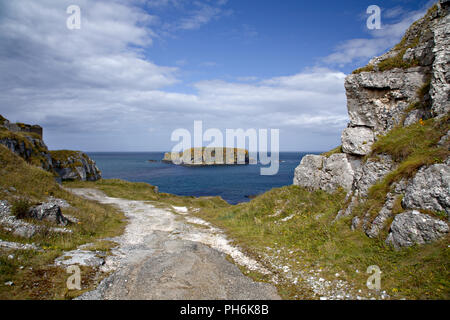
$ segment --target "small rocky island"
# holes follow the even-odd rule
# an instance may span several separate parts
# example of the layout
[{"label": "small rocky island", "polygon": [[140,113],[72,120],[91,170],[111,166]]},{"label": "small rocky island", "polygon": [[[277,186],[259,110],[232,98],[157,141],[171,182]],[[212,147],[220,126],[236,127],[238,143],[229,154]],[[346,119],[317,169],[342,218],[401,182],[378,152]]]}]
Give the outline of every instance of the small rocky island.
[{"label": "small rocky island", "polygon": [[218,148],[208,147],[201,148],[192,148],[188,149],[183,152],[175,153],[171,152],[165,153],[162,162],[186,166],[207,166],[230,165],[245,165],[249,164],[251,160],[249,156],[249,152],[245,149],[217,147]]}]

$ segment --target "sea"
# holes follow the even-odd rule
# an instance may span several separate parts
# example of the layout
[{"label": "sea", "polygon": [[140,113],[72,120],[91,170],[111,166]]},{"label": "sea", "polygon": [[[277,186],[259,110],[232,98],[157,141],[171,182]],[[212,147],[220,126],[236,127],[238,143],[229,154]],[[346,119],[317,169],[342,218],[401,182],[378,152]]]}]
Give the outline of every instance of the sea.
[{"label": "sea", "polygon": [[143,152],[137,153],[125,152],[91,152],[87,154],[97,163],[104,179],[121,179],[132,182],[145,182],[158,187],[160,192],[184,196],[219,196],[229,203],[234,204],[250,201],[253,197],[275,188],[293,184],[294,171],[306,153],[302,152],[280,152],[279,157],[279,169],[278,174],[271,176],[260,175],[261,164],[247,165],[189,167],[181,166],[170,163],[161,162],[165,152]]}]

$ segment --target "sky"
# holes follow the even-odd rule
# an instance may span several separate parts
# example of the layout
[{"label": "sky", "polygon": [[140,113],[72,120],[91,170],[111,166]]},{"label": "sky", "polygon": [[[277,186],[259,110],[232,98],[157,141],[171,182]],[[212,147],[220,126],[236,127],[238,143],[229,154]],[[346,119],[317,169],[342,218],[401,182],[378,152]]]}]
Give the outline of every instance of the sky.
[{"label": "sky", "polygon": [[[359,0],[335,1],[267,0],[0,0],[0,113],[9,120],[41,125],[44,129],[44,140],[50,149],[71,149],[87,151],[169,151],[176,143],[171,140],[171,133],[180,127],[192,131],[195,119],[203,121],[203,128],[227,129],[280,129],[280,151],[325,151],[340,145],[340,135],[348,121],[344,84],[345,78],[353,70],[366,64],[372,57],[382,54],[397,43],[411,23],[423,16],[433,2],[428,0]],[[381,7],[381,30],[368,30],[366,22],[370,15],[366,11],[371,4]],[[66,11],[71,4],[80,7],[80,29],[69,29],[66,22],[70,15]]]}]

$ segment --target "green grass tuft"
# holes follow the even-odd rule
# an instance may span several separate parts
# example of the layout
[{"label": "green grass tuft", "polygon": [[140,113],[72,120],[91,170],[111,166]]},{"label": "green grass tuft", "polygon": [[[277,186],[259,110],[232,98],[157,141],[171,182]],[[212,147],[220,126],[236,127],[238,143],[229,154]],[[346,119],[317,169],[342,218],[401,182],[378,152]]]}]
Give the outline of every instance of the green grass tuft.
[{"label": "green grass tuft", "polygon": [[17,218],[22,219],[26,217],[27,217],[29,209],[30,209],[31,205],[30,201],[26,198],[19,198],[12,203],[11,208],[11,213]]},{"label": "green grass tuft", "polygon": [[331,155],[339,153],[343,153],[342,146],[339,146],[329,151],[322,154],[321,155],[326,157],[330,157]]}]

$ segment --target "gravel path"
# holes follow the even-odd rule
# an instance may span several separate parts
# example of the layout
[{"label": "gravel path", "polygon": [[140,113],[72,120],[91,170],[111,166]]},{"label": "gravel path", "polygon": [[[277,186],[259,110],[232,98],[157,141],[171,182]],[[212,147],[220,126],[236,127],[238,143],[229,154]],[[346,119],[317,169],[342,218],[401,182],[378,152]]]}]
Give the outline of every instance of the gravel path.
[{"label": "gravel path", "polygon": [[123,236],[111,239],[120,245],[113,251],[113,255],[106,258],[106,262],[102,267],[104,271],[113,271],[112,275],[101,282],[97,289],[84,294],[77,299],[183,299],[189,300],[194,299],[261,300],[280,299],[274,286],[264,283],[256,282],[242,274],[238,267],[226,259],[226,255],[230,255],[238,263],[263,273],[267,271],[255,261],[247,257],[236,248],[230,245],[222,232],[200,219],[189,216],[183,209],[175,208],[177,212],[184,212],[179,215],[164,209],[160,209],[142,201],[133,201],[108,197],[98,190],[90,189],[71,189],[72,192],[80,196],[106,204],[116,205],[124,212],[129,220]]}]

